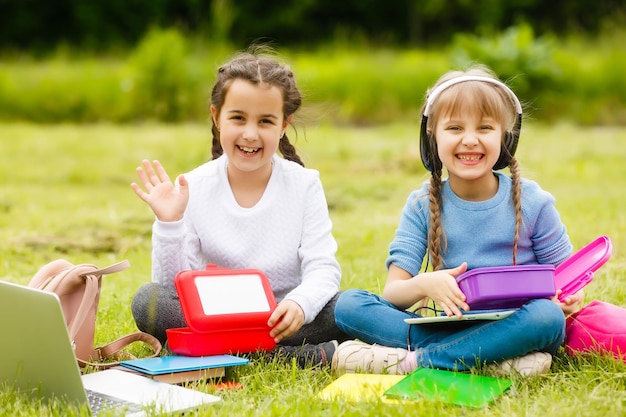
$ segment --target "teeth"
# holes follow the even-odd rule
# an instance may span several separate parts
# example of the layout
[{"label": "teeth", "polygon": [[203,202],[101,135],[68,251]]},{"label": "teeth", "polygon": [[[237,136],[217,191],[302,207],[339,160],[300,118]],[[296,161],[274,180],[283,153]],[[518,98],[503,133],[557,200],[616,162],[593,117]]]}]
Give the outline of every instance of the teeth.
[{"label": "teeth", "polygon": [[481,159],[482,157],[478,155],[469,156],[465,155],[459,155],[458,158],[465,161],[475,161]]},{"label": "teeth", "polygon": [[250,148],[239,146],[239,149],[243,151],[243,152],[250,153],[254,153],[258,150],[255,148]]}]

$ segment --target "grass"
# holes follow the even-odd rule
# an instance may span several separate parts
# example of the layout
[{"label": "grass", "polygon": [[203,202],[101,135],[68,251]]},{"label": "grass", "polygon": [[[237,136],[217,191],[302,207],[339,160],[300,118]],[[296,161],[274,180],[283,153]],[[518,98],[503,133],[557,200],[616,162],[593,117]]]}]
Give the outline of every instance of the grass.
[{"label": "grass", "polygon": [[[75,263],[88,262],[104,265],[128,258],[133,266],[129,270],[104,278],[95,343],[100,344],[136,330],[128,306],[135,290],[150,279],[150,231],[153,217],[148,207],[135,196],[128,184],[135,179],[134,169],[142,158],[159,158],[172,175],[189,170],[209,156],[210,133],[207,125],[38,125],[23,123],[0,124],[0,179],[0,279],[25,284],[42,264],[63,257]],[[200,415],[232,416],[310,416],[394,416],[399,415],[502,416],[568,415],[575,416],[625,415],[626,411],[626,367],[614,360],[595,356],[573,359],[560,352],[556,357],[550,374],[535,379],[516,379],[512,391],[485,409],[469,410],[427,401],[396,405],[379,402],[319,402],[314,396],[334,379],[326,370],[298,370],[292,365],[257,359],[248,367],[238,369],[234,376],[244,384],[244,390],[219,393],[225,400],[202,411]],[[407,194],[427,179],[418,152],[418,121],[367,128],[319,126],[299,129],[296,145],[307,166],[321,170],[339,248],[338,257],[343,269],[342,288],[358,287],[380,292],[385,280],[384,260]],[[518,151],[524,176],[535,180],[553,194],[576,249],[604,233],[612,237],[614,254],[587,289],[587,301],[598,299],[626,306],[626,215],[623,208],[626,204],[623,181],[626,176],[626,129],[611,128],[580,128],[569,125],[544,126],[530,123],[525,126]],[[54,415],[79,415],[86,410],[66,409],[62,403],[43,405],[7,391],[0,393],[0,409],[3,415],[31,416]],[[199,386],[202,390],[215,391],[211,386]]]}]

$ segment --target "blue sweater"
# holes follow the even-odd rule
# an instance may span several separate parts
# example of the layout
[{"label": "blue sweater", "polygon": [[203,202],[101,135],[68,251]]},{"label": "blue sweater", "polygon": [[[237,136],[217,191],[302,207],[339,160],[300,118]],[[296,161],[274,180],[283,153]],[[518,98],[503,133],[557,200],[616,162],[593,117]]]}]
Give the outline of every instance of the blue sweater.
[{"label": "blue sweater", "polygon": [[[453,268],[464,262],[468,262],[468,269],[492,266],[508,266],[513,264],[512,252],[515,222],[515,213],[511,197],[512,182],[509,176],[495,173],[499,181],[498,191],[493,198],[480,202],[465,201],[455,195],[446,179],[442,186],[442,223],[446,234],[447,249],[442,252],[443,268]],[[572,246],[566,230],[555,207],[555,198],[533,181],[523,178],[521,200],[523,217],[517,254],[517,265],[540,264],[558,265],[572,254]],[[428,182],[419,190],[413,191],[407,199],[395,237],[390,246],[389,256],[386,261],[387,267],[392,263],[414,276],[418,274],[427,251],[427,241],[429,225],[429,213]]]}]

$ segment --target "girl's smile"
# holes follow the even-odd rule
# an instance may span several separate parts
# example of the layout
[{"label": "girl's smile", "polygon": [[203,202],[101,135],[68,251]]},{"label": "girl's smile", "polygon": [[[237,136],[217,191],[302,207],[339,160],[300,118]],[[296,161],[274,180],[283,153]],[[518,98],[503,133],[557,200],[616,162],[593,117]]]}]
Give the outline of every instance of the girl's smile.
[{"label": "girl's smile", "polygon": [[261,148],[253,148],[241,146],[237,146],[238,149],[242,152],[246,154],[252,155],[258,152]]},{"label": "girl's smile", "polygon": [[482,159],[484,155],[485,154],[471,153],[459,153],[461,154],[457,154],[457,158],[463,162],[469,165],[476,163]]},{"label": "girl's smile", "polygon": [[460,114],[449,115],[444,112],[435,125],[435,136],[440,160],[447,170],[451,187],[460,197],[473,200],[490,198],[498,187],[493,174],[493,168],[500,155],[503,130],[500,123],[492,118],[473,111],[467,111]]}]

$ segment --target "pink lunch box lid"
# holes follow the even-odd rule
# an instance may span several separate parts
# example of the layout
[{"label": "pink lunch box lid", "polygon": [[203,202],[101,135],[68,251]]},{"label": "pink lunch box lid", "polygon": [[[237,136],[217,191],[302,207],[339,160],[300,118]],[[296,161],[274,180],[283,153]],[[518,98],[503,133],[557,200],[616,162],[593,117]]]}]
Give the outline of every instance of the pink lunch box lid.
[{"label": "pink lunch box lid", "polygon": [[594,272],[600,268],[610,257],[612,252],[612,244],[610,238],[604,235],[599,237],[575,253],[555,269],[555,288],[562,291],[558,299],[562,301],[568,296],[574,294],[592,281],[594,277]]}]

